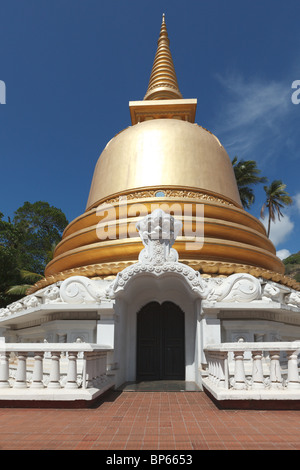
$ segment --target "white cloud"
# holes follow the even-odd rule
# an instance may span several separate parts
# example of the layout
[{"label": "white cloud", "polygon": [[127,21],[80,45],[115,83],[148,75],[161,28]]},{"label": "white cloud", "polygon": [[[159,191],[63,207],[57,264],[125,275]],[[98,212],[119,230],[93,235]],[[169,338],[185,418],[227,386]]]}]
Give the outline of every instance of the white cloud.
[{"label": "white cloud", "polygon": [[[289,237],[292,232],[294,228],[294,223],[290,218],[289,216],[285,214],[284,217],[282,217],[280,221],[278,219],[274,224],[272,221],[271,226],[270,235],[270,239],[273,243],[276,246],[285,241]],[[267,228],[268,221],[266,216],[265,220],[262,221],[265,227]]]},{"label": "white cloud", "polygon": [[297,193],[294,197],[293,195],[293,199],[297,210],[300,212],[300,193]]},{"label": "white cloud", "polygon": [[290,256],[291,254],[289,250],[287,249],[282,249],[278,251],[277,250],[276,256],[277,254],[277,257],[281,259],[282,260],[283,260]]},{"label": "white cloud", "polygon": [[273,164],[280,147],[286,147],[288,139],[293,140],[293,133],[290,127],[288,136],[286,130],[282,133],[282,129],[291,111],[290,87],[285,82],[263,81],[256,78],[248,80],[238,75],[232,75],[216,78],[228,93],[225,97],[223,104],[218,111],[220,118],[216,125],[215,132],[232,158],[236,155],[243,159],[249,158],[256,159],[260,156],[260,162],[266,162],[272,158]]}]

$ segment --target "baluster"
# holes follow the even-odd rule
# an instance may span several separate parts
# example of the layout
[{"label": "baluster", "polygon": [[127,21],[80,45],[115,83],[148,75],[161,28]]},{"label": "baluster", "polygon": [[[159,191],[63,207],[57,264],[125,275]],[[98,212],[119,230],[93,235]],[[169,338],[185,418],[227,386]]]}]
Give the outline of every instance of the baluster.
[{"label": "baluster", "polygon": [[236,389],[241,390],[246,388],[246,382],[244,366],[244,353],[240,351],[235,351],[234,354],[235,365],[234,378],[234,389]]},{"label": "baluster", "polygon": [[300,387],[299,379],[298,364],[298,355],[296,351],[289,351],[287,352],[288,360],[288,381],[287,388],[290,389],[299,389]]},{"label": "baluster", "polygon": [[216,353],[214,355],[214,383],[217,384],[218,382],[218,361]]},{"label": "baluster", "polygon": [[206,368],[207,374],[207,378],[210,382],[211,378],[211,365],[210,352],[206,351],[205,353],[207,362]]},{"label": "baluster", "polygon": [[10,387],[9,380],[9,361],[10,353],[6,352],[1,352],[0,355],[0,388],[8,388]]},{"label": "baluster", "polygon": [[96,355],[96,381],[100,383],[102,372],[102,357],[101,352],[97,352]]},{"label": "baluster", "polygon": [[264,387],[264,380],[262,364],[262,351],[252,351],[253,366],[252,377],[252,388],[255,389],[263,389]]},{"label": "baluster", "polygon": [[270,351],[270,361],[271,359],[270,366],[270,376],[271,388],[282,388],[282,379],[281,375],[280,358],[280,352],[278,351]]},{"label": "baluster", "polygon": [[61,353],[59,352],[51,352],[51,363],[50,376],[50,380],[48,386],[48,388],[61,388],[60,381],[60,357]]},{"label": "baluster", "polygon": [[208,361],[208,369],[209,379],[212,383],[213,380],[213,376],[212,361],[212,352],[209,352]]},{"label": "baluster", "polygon": [[21,352],[23,353],[18,352],[17,355],[17,366],[16,377],[14,385],[15,388],[27,388],[26,379],[26,363],[27,353],[25,352]]},{"label": "baluster", "polygon": [[78,388],[77,379],[77,354],[79,353],[73,351],[68,353],[68,363],[67,382],[65,388],[69,389],[73,389]]},{"label": "baluster", "polygon": [[96,385],[98,385],[101,377],[101,352],[97,351],[99,352],[95,352],[95,375]]},{"label": "baluster", "polygon": [[44,388],[43,379],[43,361],[44,353],[42,352],[35,352],[34,355],[34,365],[32,381],[31,388]]},{"label": "baluster", "polygon": [[101,353],[102,361],[102,367],[101,371],[102,370],[101,374],[106,377],[107,373],[107,354],[105,353]]},{"label": "baluster", "polygon": [[212,356],[212,380],[214,384],[216,380],[216,370],[215,357],[215,353],[213,353]]},{"label": "baluster", "polygon": [[87,352],[86,354],[85,373],[85,387],[88,388],[93,386],[93,353],[91,352]]},{"label": "baluster", "polygon": [[228,381],[226,375],[226,366],[227,352],[220,352],[219,354],[218,363],[219,367],[218,368],[218,386],[224,388],[228,388]]}]

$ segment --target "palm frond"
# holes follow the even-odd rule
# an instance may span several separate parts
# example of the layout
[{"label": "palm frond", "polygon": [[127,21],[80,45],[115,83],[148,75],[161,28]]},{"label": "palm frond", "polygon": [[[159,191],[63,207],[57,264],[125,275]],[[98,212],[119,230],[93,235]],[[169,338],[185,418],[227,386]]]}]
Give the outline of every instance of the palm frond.
[{"label": "palm frond", "polygon": [[26,281],[30,283],[34,283],[43,278],[44,277],[40,274],[31,272],[24,269],[20,269],[20,273],[22,280]]},{"label": "palm frond", "polygon": [[6,290],[6,294],[14,296],[25,296],[27,291],[33,285],[26,284],[22,284],[24,285],[20,285],[12,286]]}]

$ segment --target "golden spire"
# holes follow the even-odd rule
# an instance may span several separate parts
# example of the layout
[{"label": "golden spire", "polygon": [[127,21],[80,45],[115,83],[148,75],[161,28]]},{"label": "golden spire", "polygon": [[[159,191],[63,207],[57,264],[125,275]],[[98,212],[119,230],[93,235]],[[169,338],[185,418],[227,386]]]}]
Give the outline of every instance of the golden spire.
[{"label": "golden spire", "polygon": [[174,66],[169,46],[170,42],[168,36],[165,19],[165,14],[163,14],[162,23],[158,42],[158,46],[154,61],[147,92],[143,100],[179,99],[183,99],[179,89]]}]

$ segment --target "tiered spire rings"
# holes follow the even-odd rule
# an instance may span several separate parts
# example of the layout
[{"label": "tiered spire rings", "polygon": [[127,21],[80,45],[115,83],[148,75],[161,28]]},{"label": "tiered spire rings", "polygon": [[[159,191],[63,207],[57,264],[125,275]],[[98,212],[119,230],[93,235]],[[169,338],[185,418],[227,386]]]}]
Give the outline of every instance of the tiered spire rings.
[{"label": "tiered spire rings", "polygon": [[181,99],[183,98],[179,90],[177,79],[173,62],[169,46],[170,42],[168,36],[165,19],[165,15],[163,13],[162,23],[159,37],[157,50],[154,61],[147,92],[143,100]]}]

